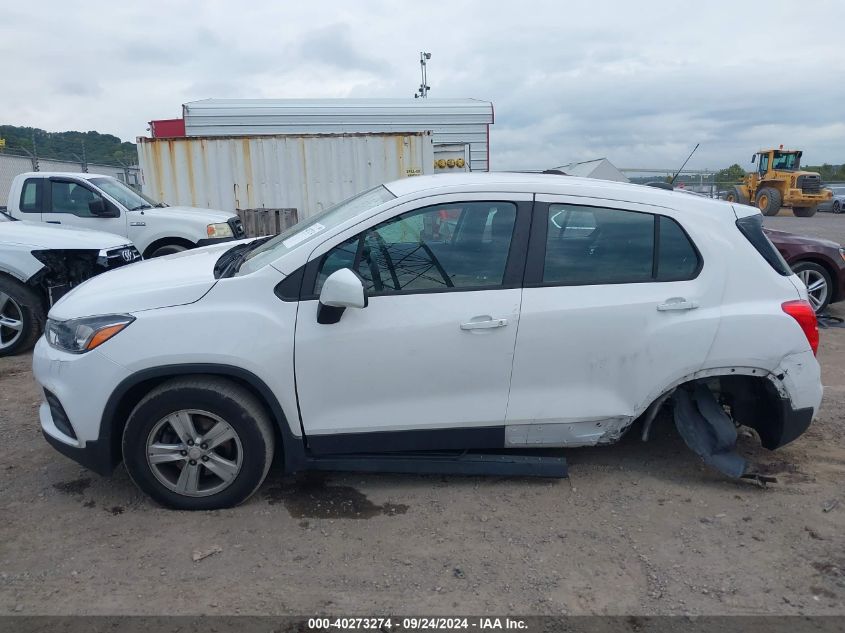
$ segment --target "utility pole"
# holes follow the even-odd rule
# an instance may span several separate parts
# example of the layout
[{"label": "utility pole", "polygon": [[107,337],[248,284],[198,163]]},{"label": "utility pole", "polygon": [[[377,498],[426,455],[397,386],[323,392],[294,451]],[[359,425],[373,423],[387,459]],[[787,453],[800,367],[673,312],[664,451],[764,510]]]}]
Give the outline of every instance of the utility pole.
[{"label": "utility pole", "polygon": [[427,98],[427,94],[431,87],[427,83],[427,78],[426,63],[431,57],[431,53],[427,52],[420,52],[420,60],[421,82],[420,87],[414,95],[415,98]]}]

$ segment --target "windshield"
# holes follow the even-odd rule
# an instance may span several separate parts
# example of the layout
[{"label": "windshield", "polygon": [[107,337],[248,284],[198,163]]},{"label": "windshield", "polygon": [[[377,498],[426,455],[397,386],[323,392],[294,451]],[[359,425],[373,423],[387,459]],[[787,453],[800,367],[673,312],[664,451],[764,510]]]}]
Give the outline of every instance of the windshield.
[{"label": "windshield", "polygon": [[137,210],[151,208],[158,205],[158,202],[132,189],[115,178],[107,177],[93,178],[89,181],[123,205],[127,210]]},{"label": "windshield", "polygon": [[799,168],[801,152],[785,153],[778,151],[773,152],[772,169],[775,170],[780,170],[793,171]]},{"label": "windshield", "polygon": [[312,239],[317,235],[355,217],[361,212],[378,206],[396,197],[382,185],[357,195],[335,206],[308,220],[297,224],[264,243],[247,254],[238,272],[241,275],[253,272],[275,260],[293,248]]},{"label": "windshield", "polygon": [[830,187],[834,194],[835,195],[841,195],[845,194],[845,186],[832,186],[834,187]]}]

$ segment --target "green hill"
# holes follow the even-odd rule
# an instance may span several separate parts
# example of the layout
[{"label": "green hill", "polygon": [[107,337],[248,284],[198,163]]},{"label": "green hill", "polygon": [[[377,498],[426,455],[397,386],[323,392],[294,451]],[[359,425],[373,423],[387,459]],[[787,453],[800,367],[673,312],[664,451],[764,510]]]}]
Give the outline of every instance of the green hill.
[{"label": "green hill", "polygon": [[122,141],[117,137],[109,134],[102,134],[95,131],[81,132],[77,131],[51,132],[36,128],[0,125],[0,139],[5,139],[6,143],[5,151],[12,153],[33,152],[33,136],[35,144],[35,152],[40,158],[76,161],[83,155],[83,143],[85,157],[88,163],[115,164],[137,164],[136,144]]}]

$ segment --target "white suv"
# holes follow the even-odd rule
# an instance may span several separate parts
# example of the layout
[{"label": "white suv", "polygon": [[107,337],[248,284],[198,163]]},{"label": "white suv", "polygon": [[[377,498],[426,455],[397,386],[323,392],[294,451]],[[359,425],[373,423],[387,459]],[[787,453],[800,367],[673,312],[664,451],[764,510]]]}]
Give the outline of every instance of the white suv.
[{"label": "white suv", "polygon": [[[285,470],[318,469],[479,472],[485,469],[550,475],[562,474],[561,466],[527,454],[526,448],[585,446],[615,442],[639,419],[646,433],[661,406],[671,407],[681,436],[706,462],[732,476],[753,476],[753,468],[733,451],[737,424],[755,428],[763,445],[771,450],[795,439],[808,427],[821,401],[816,322],[804,288],[765,237],[757,209],[645,187],[551,175],[465,174],[410,178],[377,187],[275,237],[213,247],[141,263],[89,281],[54,305],[34,357],[34,372],[47,397],[39,412],[45,438],[61,452],[104,475],[123,459],[133,480],[160,503],[182,509],[227,507],[245,500],[263,481],[275,452],[283,454]],[[516,455],[450,454],[442,451],[505,449]]]}]

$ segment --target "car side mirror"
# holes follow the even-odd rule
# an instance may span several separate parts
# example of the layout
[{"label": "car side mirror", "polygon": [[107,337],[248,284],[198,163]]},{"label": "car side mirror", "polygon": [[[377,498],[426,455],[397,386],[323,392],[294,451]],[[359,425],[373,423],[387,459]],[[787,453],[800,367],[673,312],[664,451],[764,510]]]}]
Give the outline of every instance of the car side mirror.
[{"label": "car side mirror", "polygon": [[343,268],[331,274],[324,282],[321,290],[317,315],[318,324],[332,324],[338,322],[346,308],[355,308],[360,309],[368,306],[368,297],[361,278],[349,268]]},{"label": "car side mirror", "polygon": [[110,218],[119,217],[119,211],[108,205],[103,198],[95,198],[88,203],[89,212],[96,217],[101,217]]},{"label": "car side mirror", "polygon": [[754,154],[751,160],[752,164],[756,163],[756,160],[757,156],[758,155]]}]

